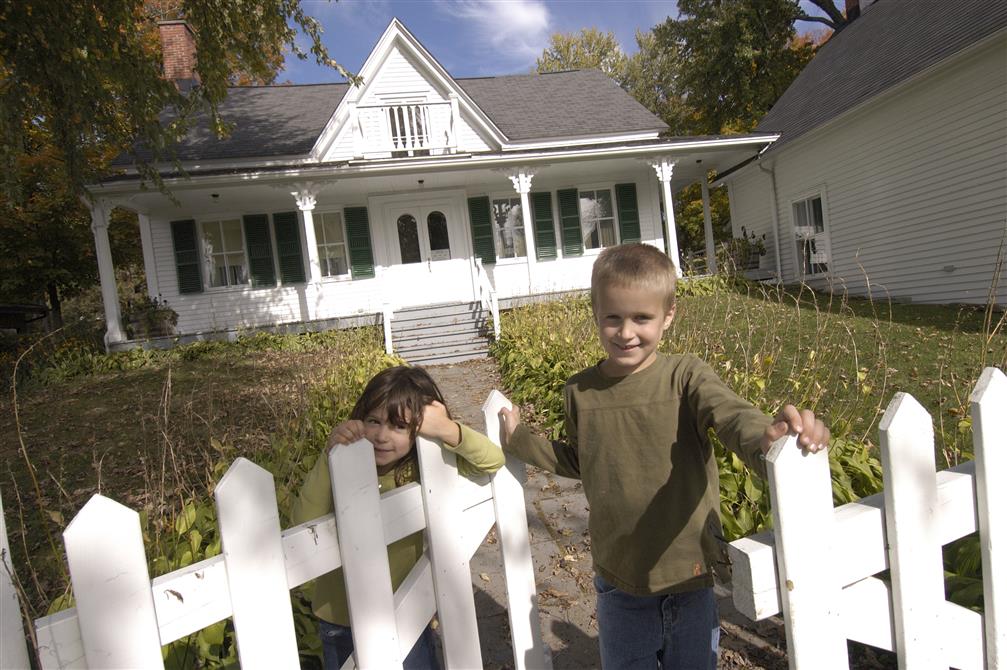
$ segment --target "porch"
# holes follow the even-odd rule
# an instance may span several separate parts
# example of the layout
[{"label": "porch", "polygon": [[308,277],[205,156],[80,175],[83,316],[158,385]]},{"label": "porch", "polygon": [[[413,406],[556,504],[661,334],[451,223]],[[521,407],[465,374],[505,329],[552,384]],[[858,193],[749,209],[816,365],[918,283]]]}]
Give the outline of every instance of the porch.
[{"label": "porch", "polygon": [[[149,293],[178,313],[175,343],[262,328],[315,329],[394,320],[395,311],[429,304],[480,302],[488,311],[490,302],[587,289],[594,259],[604,246],[637,240],[666,249],[673,258],[679,259],[672,193],[692,183],[701,182],[705,196],[709,174],[729,168],[769,139],[745,137],[695,140],[658,140],[630,145],[519,152],[481,156],[448,154],[350,161],[336,164],[230,171],[208,164],[187,178],[167,178],[175,202],[156,192],[138,190],[135,182],[124,177],[96,188],[92,214],[107,323],[106,344],[110,350],[135,346],[123,328],[107,239],[107,217],[114,206],[138,211]],[[708,199],[704,198],[709,267],[715,267]]]}]

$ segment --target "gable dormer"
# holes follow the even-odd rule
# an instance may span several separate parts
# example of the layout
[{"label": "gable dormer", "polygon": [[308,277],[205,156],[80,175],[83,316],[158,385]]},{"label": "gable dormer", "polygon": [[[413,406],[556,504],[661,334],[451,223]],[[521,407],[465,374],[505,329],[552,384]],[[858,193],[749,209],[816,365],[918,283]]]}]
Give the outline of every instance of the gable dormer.
[{"label": "gable dormer", "polygon": [[508,139],[398,19],[393,19],[360,70],[361,85],[351,87],[330,118],[312,150],[312,157],[321,162],[360,159],[463,154],[498,150]]}]

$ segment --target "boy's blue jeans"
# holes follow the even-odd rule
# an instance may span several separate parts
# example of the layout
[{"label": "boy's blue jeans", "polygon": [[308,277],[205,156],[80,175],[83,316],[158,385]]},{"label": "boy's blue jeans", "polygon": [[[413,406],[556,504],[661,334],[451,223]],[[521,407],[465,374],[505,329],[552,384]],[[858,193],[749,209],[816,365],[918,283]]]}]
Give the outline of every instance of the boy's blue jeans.
[{"label": "boy's blue jeans", "polygon": [[[323,665],[325,670],[339,670],[352,654],[354,648],[350,627],[330,623],[320,619],[318,621],[323,653]],[[435,651],[433,630],[428,626],[420,636],[403,662],[403,670],[440,670]]]},{"label": "boy's blue jeans", "polygon": [[720,627],[716,599],[712,588],[681,593],[653,596],[635,596],[619,590],[596,575],[594,581],[597,594],[597,612],[602,668],[614,670],[637,670],[661,668],[665,670],[716,670],[717,666]]}]

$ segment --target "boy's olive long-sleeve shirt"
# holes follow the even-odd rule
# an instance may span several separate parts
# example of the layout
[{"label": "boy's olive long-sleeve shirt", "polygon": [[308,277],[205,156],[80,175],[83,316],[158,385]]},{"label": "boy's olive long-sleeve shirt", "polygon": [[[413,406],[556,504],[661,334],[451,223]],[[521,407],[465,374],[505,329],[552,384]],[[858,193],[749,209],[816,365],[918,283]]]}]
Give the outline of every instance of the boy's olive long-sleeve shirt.
[{"label": "boy's olive long-sleeve shirt", "polygon": [[[334,507],[327,454],[323,452],[306,478],[293,504],[291,512],[292,522],[297,524],[312,520],[333,512]],[[504,465],[504,454],[484,435],[459,423],[462,441],[456,446],[443,445],[445,449],[458,455],[458,471],[467,477],[494,472]],[[331,623],[349,626],[349,612],[342,572],[340,568],[316,578],[311,597],[312,609],[316,617]],[[388,545],[388,558],[392,580],[392,588],[396,590],[423,554],[423,534],[421,530]],[[398,487],[394,471],[378,476],[379,490],[385,493]],[[414,468],[410,480],[418,482],[418,470]]]},{"label": "boy's olive long-sleeve shirt", "polygon": [[658,356],[655,362],[639,372],[620,378],[608,378],[595,366],[573,376],[565,385],[567,443],[552,442],[532,434],[522,423],[511,437],[504,450],[531,464],[565,477],[580,478],[590,507],[589,526],[594,567],[605,580],[629,594],[646,595],[686,591],[712,585],[711,570],[718,561],[725,560],[719,516],[719,476],[707,429],[713,428],[721,441],[764,477],[765,466],[760,447],[761,436],[771,419],[735,394],[706,363],[691,355]]}]

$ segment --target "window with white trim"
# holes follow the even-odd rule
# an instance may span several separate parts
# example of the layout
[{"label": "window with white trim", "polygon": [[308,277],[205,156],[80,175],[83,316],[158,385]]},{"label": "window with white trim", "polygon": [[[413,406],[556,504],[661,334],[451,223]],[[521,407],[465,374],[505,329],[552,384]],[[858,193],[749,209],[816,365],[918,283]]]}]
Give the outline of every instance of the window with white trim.
[{"label": "window with white trim", "polygon": [[349,275],[348,253],[345,234],[341,212],[318,212],[313,219],[321,274],[324,278]]},{"label": "window with white trim", "polygon": [[245,285],[249,283],[247,264],[244,247],[244,238],[240,219],[229,219],[218,221],[206,221],[200,223],[200,234],[205,272],[204,276],[209,287],[219,287]]},{"label": "window with white trim", "polygon": [[817,195],[791,203],[799,272],[804,275],[813,275],[828,272],[831,258],[826,229],[822,195]]},{"label": "window with white trim", "polygon": [[520,197],[492,199],[493,233],[497,259],[525,257],[527,254],[522,210]]},{"label": "window with white trim", "polygon": [[584,249],[594,249],[617,245],[618,241],[611,189],[597,189],[595,190],[579,190],[578,195]]}]

